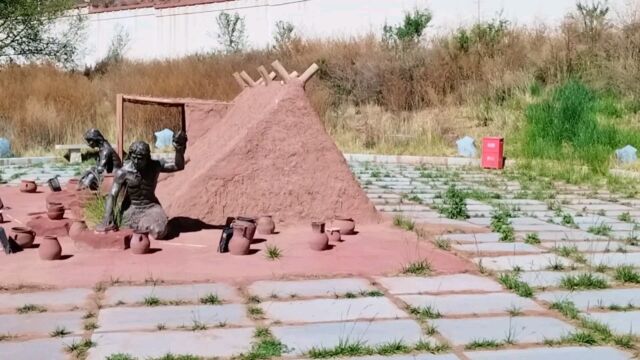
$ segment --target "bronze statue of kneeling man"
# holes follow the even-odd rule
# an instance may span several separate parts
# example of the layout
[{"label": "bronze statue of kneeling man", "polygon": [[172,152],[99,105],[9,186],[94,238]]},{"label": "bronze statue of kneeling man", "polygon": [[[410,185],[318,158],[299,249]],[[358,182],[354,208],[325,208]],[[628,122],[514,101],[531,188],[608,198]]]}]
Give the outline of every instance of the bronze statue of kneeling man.
[{"label": "bronze statue of kneeling man", "polygon": [[135,142],[130,146],[128,158],[121,169],[117,170],[112,188],[107,197],[105,208],[105,216],[102,223],[96,227],[97,231],[104,232],[116,229],[114,221],[114,205],[122,189],[126,188],[126,196],[123,203],[123,225],[136,231],[147,232],[156,239],[163,239],[168,233],[168,219],[155,194],[158,179],[160,172],[174,172],[183,170],[185,166],[184,154],[186,150],[187,138],[186,134],[181,131],[173,136],[173,145],[175,149],[175,160],[173,164],[167,163],[164,160],[152,160],[149,145],[142,141]]}]

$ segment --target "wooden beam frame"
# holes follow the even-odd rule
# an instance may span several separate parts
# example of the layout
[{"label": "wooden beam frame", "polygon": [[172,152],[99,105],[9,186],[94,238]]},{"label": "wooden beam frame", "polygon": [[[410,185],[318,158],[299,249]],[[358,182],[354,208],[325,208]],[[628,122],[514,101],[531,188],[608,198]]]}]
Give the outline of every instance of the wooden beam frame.
[{"label": "wooden beam frame", "polygon": [[154,105],[168,107],[180,107],[181,115],[181,130],[186,133],[186,102],[178,99],[166,99],[149,97],[132,95],[118,94],[116,96],[116,124],[117,132],[116,136],[117,146],[117,152],[120,158],[124,160],[124,128],[125,120],[124,103],[131,103],[145,105]]}]

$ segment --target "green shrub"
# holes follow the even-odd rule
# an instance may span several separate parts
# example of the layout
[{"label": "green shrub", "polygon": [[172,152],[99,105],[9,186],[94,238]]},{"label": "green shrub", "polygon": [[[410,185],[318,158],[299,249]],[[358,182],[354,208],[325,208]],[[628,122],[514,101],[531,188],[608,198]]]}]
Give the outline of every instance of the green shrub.
[{"label": "green shrub", "polygon": [[450,219],[457,219],[462,220],[470,218],[467,211],[466,203],[465,192],[462,191],[456,188],[455,185],[450,185],[443,197],[442,205],[438,207],[438,211],[446,217]]}]

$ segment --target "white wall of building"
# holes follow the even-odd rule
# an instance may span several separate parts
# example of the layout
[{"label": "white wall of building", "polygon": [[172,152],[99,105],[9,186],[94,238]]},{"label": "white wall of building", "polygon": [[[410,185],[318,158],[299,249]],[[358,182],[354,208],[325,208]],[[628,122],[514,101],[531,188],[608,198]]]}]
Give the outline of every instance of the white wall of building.
[{"label": "white wall of building", "polygon": [[[306,38],[346,38],[372,32],[379,34],[385,23],[398,24],[406,12],[418,8],[429,8],[434,14],[430,32],[442,32],[473,23],[479,18],[485,20],[493,18],[500,13],[505,18],[518,25],[533,25],[541,23],[556,24],[571,10],[575,8],[575,0],[239,0],[233,1],[175,8],[146,8],[89,14],[84,59],[85,63],[92,64],[104,57],[114,36],[123,31],[130,37],[125,56],[132,59],[154,59],[173,58],[196,53],[209,52],[218,49],[216,18],[220,12],[237,13],[245,18],[249,47],[259,48],[267,46],[272,42],[276,22],[282,20],[294,24],[298,34]],[[616,14],[639,0],[609,0]]]}]

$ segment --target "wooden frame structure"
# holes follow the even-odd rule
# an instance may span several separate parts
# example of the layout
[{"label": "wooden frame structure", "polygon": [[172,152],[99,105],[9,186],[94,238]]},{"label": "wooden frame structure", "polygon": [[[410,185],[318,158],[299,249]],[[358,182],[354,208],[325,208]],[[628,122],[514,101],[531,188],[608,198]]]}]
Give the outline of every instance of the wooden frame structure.
[{"label": "wooden frame structure", "polygon": [[124,151],[124,103],[130,103],[146,105],[155,105],[167,107],[179,107],[181,110],[181,128],[183,132],[186,132],[186,102],[180,99],[167,99],[141,96],[117,94],[116,105],[117,152],[121,159],[123,159]]}]

